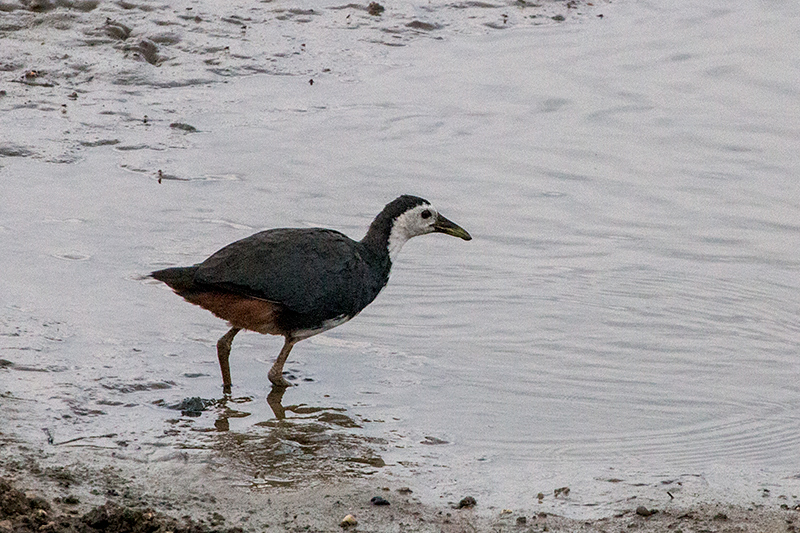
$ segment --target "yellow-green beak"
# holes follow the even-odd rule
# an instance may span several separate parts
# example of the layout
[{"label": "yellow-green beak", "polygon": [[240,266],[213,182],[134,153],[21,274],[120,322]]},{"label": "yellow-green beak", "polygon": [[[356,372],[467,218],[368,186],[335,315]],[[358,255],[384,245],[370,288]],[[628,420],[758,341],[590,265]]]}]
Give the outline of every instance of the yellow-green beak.
[{"label": "yellow-green beak", "polygon": [[468,241],[472,239],[471,235],[465,230],[442,215],[437,215],[436,221],[434,224],[434,231],[444,233]]}]

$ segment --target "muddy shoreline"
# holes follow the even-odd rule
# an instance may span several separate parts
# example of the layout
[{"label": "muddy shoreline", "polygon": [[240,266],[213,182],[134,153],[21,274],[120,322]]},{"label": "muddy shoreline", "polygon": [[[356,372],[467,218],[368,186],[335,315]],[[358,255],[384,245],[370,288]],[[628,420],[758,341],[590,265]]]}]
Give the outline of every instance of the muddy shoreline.
[{"label": "muddy shoreline", "polygon": [[[688,508],[673,508],[662,511],[640,507],[608,518],[585,521],[565,518],[545,513],[528,513],[505,510],[491,516],[464,508],[443,508],[424,504],[385,488],[367,487],[363,482],[330,486],[323,489],[262,497],[258,510],[253,510],[252,516],[233,521],[228,519],[226,511],[212,495],[206,495],[208,503],[203,512],[189,512],[179,506],[156,504],[146,496],[131,494],[128,481],[120,479],[105,491],[106,502],[98,505],[84,505],[81,499],[70,493],[74,483],[80,483],[67,469],[43,474],[54,479],[36,483],[38,490],[25,490],[26,481],[0,478],[0,531],[7,532],[151,532],[162,531],[202,533],[208,532],[235,533],[246,531],[406,531],[410,532],[507,531],[535,531],[574,532],[635,530],[639,531],[768,532],[795,532],[799,524],[797,511],[732,507],[725,505],[699,505]],[[406,493],[409,489],[401,488],[398,493]],[[375,501],[389,502],[375,506]],[[384,495],[376,498],[374,492]]]},{"label": "muddy shoreline", "polygon": [[[696,502],[686,506],[665,500],[662,505],[642,505],[635,497],[620,506],[621,510],[611,516],[589,520],[565,518],[536,508],[535,503],[528,509],[487,509],[467,496],[461,501],[422,501],[411,488],[378,477],[341,469],[334,478],[307,480],[287,488],[257,481],[270,476],[241,472],[233,462],[212,454],[183,450],[155,459],[124,460],[104,447],[35,446],[4,432],[0,434],[0,532],[108,532],[112,533],[170,531],[176,532],[303,531],[378,531],[437,532],[485,531],[562,532],[618,531],[793,532],[800,526],[800,506],[788,498],[760,490],[762,501],[744,507],[715,502]],[[571,498],[581,487],[560,488],[546,499]],[[344,527],[343,520],[350,515],[358,524]]]}]

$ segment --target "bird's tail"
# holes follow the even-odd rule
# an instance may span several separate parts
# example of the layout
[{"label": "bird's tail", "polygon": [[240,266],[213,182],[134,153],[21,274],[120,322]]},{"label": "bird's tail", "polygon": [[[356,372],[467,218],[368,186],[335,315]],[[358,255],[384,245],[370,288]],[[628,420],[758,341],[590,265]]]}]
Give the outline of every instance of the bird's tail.
[{"label": "bird's tail", "polygon": [[190,267],[174,267],[152,272],[150,275],[153,278],[163,282],[173,289],[176,293],[181,294],[191,292],[197,288],[193,278],[199,266],[195,265]]}]

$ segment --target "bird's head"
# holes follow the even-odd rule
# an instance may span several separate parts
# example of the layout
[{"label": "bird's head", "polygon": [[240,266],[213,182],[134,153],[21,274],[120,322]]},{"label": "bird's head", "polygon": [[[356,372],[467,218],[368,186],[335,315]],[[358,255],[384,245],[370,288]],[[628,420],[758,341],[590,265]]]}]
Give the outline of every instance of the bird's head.
[{"label": "bird's head", "polygon": [[391,223],[388,241],[388,251],[393,262],[400,249],[407,240],[413,237],[435,232],[443,233],[471,241],[471,235],[465,230],[442,215],[427,201],[421,198],[410,196],[402,196],[385,207],[384,213],[393,211],[391,218]]}]

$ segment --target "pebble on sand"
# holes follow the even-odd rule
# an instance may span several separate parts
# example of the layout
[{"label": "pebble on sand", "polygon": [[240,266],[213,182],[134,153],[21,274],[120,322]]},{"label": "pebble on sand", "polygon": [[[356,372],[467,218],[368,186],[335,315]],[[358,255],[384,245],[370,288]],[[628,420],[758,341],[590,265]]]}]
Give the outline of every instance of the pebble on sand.
[{"label": "pebble on sand", "polygon": [[658,513],[658,510],[653,509],[649,509],[644,506],[638,506],[635,511],[637,515],[645,517],[648,517],[654,514]]},{"label": "pebble on sand", "polygon": [[340,523],[340,527],[347,529],[348,528],[356,526],[358,523],[356,519],[352,514],[347,514]]},{"label": "pebble on sand", "polygon": [[466,508],[470,508],[474,507],[477,503],[477,502],[474,497],[470,496],[466,496],[461,500],[460,501],[457,506],[458,509]]}]

